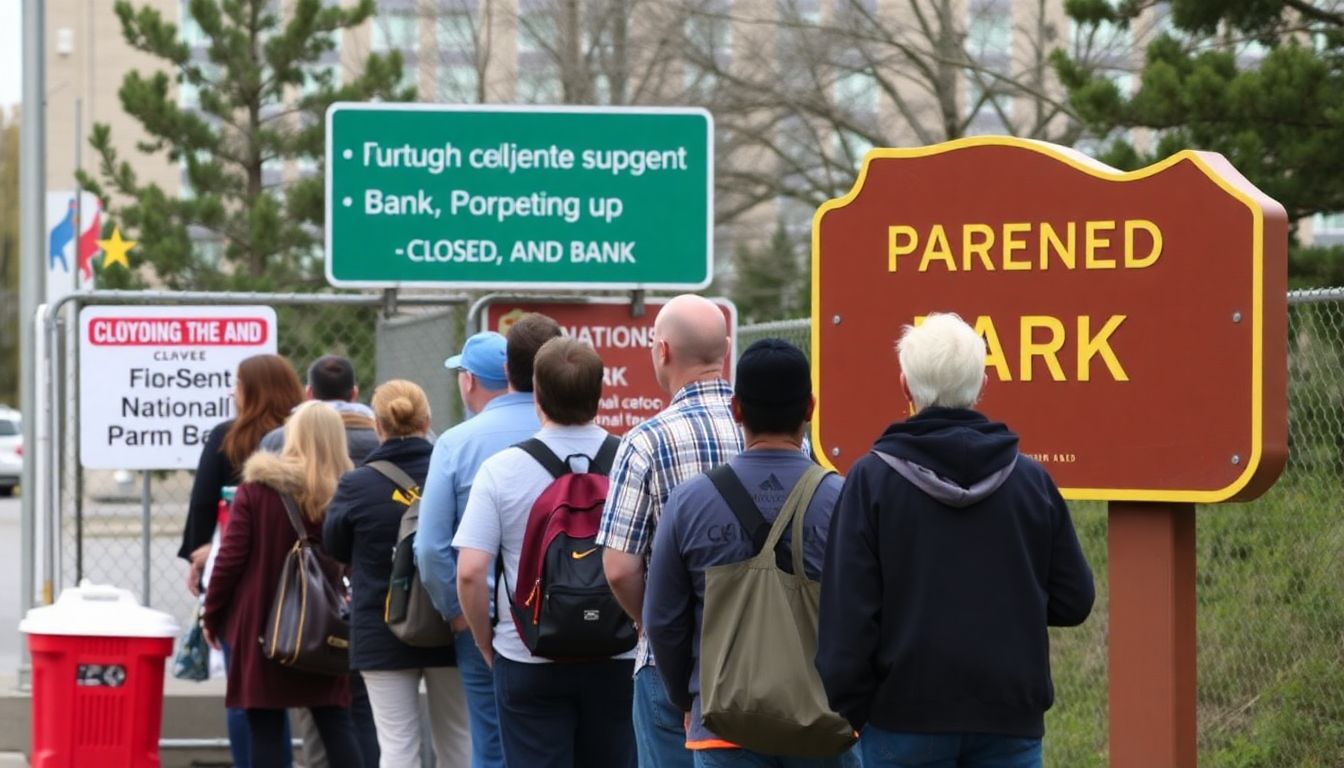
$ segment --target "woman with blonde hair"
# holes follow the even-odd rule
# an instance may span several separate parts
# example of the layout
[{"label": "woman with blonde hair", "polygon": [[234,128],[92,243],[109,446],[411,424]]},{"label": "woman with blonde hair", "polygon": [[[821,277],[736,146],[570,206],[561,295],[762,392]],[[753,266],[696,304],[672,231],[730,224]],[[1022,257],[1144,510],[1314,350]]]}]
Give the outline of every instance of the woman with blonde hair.
[{"label": "woman with blonde hair", "polygon": [[[284,423],[294,408],[305,399],[303,390],[295,371],[286,359],[277,355],[263,354],[249,357],[240,362],[235,374],[232,394],[236,416],[212,427],[204,441],[192,487],[179,556],[189,563],[185,584],[192,595],[199,595],[203,587],[205,567],[216,533],[220,504],[225,487],[241,483],[243,463],[258,449],[264,435]],[[249,768],[250,741],[246,718],[241,711],[229,708],[227,726],[233,760],[236,768]],[[230,649],[226,647],[223,652],[227,661]]]},{"label": "woman with blonde hair", "polygon": [[[288,552],[298,539],[285,509],[282,494],[294,498],[309,536],[320,541],[322,524],[341,474],[351,469],[342,419],[332,407],[312,400],[300,406],[287,423],[284,447],[279,456],[260,451],[248,459],[216,560],[201,619],[209,640],[224,639],[231,647],[227,677],[226,706],[245,709],[251,732],[251,759],[253,768],[282,766],[291,746],[284,739],[285,708],[309,708],[326,747],[331,768],[362,768],[362,759],[351,728],[349,677],[300,672],[265,658],[258,642]],[[329,576],[339,580],[339,570],[333,562]]]},{"label": "woman with blonde hair", "polygon": [[[426,438],[430,425],[430,409],[423,389],[408,380],[391,380],[377,387],[371,400],[380,444],[361,467],[342,476],[324,526],[324,542],[332,556],[352,566],[351,666],[362,675],[370,696],[383,767],[418,766],[421,741],[418,701],[420,683],[425,682],[430,710],[430,733],[438,766],[463,766],[471,753],[466,702],[452,644],[425,649],[405,644],[390,632],[384,620],[384,608],[401,519],[426,479],[433,446]],[[397,474],[405,474],[400,485],[383,472]]]}]

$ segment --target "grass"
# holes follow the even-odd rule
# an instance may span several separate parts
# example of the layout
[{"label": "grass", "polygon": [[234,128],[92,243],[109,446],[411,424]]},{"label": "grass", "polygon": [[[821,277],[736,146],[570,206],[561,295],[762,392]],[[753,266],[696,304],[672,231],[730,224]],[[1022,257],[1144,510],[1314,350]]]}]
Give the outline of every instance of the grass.
[{"label": "grass", "polygon": [[[1257,502],[1199,508],[1197,521],[1198,687],[1200,764],[1208,768],[1311,768],[1344,765],[1344,575],[1340,569],[1344,545],[1344,516],[1337,514],[1344,487],[1337,472],[1308,472],[1300,467],[1290,470],[1277,487]],[[1107,650],[1106,519],[1104,504],[1076,504],[1073,509],[1075,524],[1097,578],[1098,601],[1091,618],[1081,628],[1052,631],[1052,661],[1057,702],[1047,717],[1045,763],[1053,768],[1084,768],[1107,765]]]}]

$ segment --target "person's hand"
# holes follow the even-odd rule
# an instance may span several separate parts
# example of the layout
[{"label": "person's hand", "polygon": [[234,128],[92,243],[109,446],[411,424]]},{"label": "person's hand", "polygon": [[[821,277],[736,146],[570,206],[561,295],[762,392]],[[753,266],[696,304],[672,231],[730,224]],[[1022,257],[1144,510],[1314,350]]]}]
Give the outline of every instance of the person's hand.
[{"label": "person's hand", "polygon": [[456,635],[468,630],[469,626],[464,615],[460,614],[449,621],[451,631]]},{"label": "person's hand", "polygon": [[691,713],[685,711],[683,721],[683,727],[686,734],[689,735],[691,724]]},{"label": "person's hand", "polygon": [[201,592],[200,584],[205,564],[210,552],[211,545],[207,543],[198,547],[190,553],[189,558],[190,566],[186,576],[187,588],[190,594],[194,596],[199,596]]},{"label": "person's hand", "polygon": [[203,571],[204,563],[197,564],[193,559],[189,566],[186,576],[186,585],[190,594],[198,598],[201,593],[201,588],[200,584]]},{"label": "person's hand", "polygon": [[202,620],[201,627],[203,636],[209,646],[215,650],[221,650],[221,647],[216,636],[208,629]]}]

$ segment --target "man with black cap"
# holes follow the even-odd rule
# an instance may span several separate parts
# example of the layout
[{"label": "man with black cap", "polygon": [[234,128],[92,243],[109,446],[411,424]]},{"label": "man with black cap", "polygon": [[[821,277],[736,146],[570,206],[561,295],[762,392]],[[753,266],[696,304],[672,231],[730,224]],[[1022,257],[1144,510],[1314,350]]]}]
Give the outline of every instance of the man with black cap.
[{"label": "man with black cap", "polygon": [[[739,358],[731,410],[745,437],[745,450],[722,467],[681,484],[669,495],[655,533],[644,603],[643,625],[670,700],[688,714],[686,748],[695,752],[696,768],[739,766],[803,766],[823,768],[857,765],[857,756],[850,752],[833,758],[796,760],[750,752],[720,738],[702,724],[699,708],[699,642],[705,590],[705,571],[712,566],[742,562],[756,554],[755,530],[744,532],[721,487],[735,482],[739,500],[745,495],[767,525],[775,520],[796,483],[813,463],[801,450],[805,431],[814,409],[809,362],[800,350],[781,339],[763,339],[752,344]],[[806,511],[804,522],[804,560],[808,577],[818,579],[822,569],[831,513],[842,486],[842,479],[833,473],[823,480]]]}]

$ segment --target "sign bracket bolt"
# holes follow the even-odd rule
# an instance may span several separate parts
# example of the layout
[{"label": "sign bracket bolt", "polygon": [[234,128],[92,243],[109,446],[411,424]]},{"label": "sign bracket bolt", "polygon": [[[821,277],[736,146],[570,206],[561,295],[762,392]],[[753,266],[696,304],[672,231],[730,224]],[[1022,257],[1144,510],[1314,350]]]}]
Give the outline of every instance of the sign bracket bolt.
[{"label": "sign bracket bolt", "polygon": [[1231,458],[1231,464],[1235,466],[1241,464],[1241,458],[1239,454],[1233,454]]},{"label": "sign bracket bolt", "polygon": [[630,297],[631,301],[630,308],[631,317],[643,317],[646,311],[645,300],[645,290],[632,290]]},{"label": "sign bracket bolt", "polygon": [[1242,320],[1242,313],[1239,311],[1234,311],[1232,318],[1233,323],[1240,323]]},{"label": "sign bracket bolt", "polygon": [[838,457],[841,451],[839,447],[833,447],[830,452],[832,457]]},{"label": "sign bracket bolt", "polygon": [[832,321],[834,325],[840,325],[842,318],[840,314],[833,315]]}]

